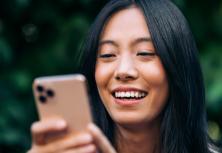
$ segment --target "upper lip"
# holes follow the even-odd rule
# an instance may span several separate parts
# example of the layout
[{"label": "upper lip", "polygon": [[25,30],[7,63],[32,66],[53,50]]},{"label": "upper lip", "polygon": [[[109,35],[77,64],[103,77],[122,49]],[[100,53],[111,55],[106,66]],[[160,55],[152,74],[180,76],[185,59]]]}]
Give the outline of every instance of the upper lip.
[{"label": "upper lip", "polygon": [[137,88],[133,87],[119,87],[115,88],[113,91],[112,89],[112,93],[119,92],[123,92],[132,91],[136,91],[148,93],[147,91]]}]

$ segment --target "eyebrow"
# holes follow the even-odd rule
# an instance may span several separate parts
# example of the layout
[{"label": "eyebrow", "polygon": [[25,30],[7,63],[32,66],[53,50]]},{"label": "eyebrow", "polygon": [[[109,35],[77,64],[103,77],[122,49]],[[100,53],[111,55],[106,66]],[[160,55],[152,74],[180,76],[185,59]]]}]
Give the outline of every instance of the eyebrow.
[{"label": "eyebrow", "polygon": [[[132,45],[133,45],[143,42],[152,42],[152,41],[151,37],[140,37],[138,38],[134,40],[133,39]],[[102,40],[99,42],[99,46],[101,46],[105,44],[108,44],[118,47],[118,45],[115,41],[111,40]]]},{"label": "eyebrow", "polygon": [[132,43],[133,45],[143,42],[152,42],[152,41],[151,37],[142,37],[135,39]]},{"label": "eyebrow", "polygon": [[101,46],[105,44],[108,44],[113,45],[117,47],[118,47],[118,45],[115,41],[111,40],[103,40],[99,42],[99,46]]}]

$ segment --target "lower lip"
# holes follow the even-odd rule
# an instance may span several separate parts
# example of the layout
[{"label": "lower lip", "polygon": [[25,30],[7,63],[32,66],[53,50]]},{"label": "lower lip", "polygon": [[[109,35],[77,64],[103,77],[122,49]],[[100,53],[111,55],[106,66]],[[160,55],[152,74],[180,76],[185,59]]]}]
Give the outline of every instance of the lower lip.
[{"label": "lower lip", "polygon": [[116,99],[115,97],[115,103],[120,104],[118,105],[128,106],[135,105],[141,103],[143,99],[134,100],[122,99]]}]

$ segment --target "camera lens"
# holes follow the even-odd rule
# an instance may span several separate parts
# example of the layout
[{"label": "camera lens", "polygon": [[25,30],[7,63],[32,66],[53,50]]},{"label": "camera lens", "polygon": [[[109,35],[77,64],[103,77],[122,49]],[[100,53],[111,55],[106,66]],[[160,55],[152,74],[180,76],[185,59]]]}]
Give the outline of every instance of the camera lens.
[{"label": "camera lens", "polygon": [[47,96],[52,97],[54,96],[54,94],[53,90],[49,89],[46,91],[47,95]]},{"label": "camera lens", "polygon": [[36,88],[38,92],[43,92],[44,90],[43,86],[39,85],[36,87]]},{"label": "camera lens", "polygon": [[39,96],[39,101],[42,103],[46,103],[47,99],[45,96]]}]

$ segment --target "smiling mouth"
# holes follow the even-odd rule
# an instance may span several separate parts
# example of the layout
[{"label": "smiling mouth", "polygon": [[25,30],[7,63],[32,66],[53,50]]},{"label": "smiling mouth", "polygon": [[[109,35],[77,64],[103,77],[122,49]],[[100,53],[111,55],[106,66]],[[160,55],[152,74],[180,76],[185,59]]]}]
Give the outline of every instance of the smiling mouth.
[{"label": "smiling mouth", "polygon": [[112,93],[112,95],[115,99],[119,99],[124,100],[124,99],[129,100],[137,100],[145,98],[148,94],[147,92],[143,91],[116,91]]}]

